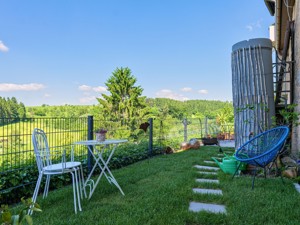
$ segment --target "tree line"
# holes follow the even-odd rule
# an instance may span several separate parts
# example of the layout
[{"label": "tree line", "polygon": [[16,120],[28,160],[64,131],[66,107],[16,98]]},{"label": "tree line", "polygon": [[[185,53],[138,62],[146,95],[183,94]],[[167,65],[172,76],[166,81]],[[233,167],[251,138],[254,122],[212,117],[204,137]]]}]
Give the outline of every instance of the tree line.
[{"label": "tree line", "polygon": [[27,117],[26,116],[26,110],[25,106],[22,102],[18,102],[16,98],[14,97],[9,98],[0,97],[0,118],[9,118],[13,121]]}]

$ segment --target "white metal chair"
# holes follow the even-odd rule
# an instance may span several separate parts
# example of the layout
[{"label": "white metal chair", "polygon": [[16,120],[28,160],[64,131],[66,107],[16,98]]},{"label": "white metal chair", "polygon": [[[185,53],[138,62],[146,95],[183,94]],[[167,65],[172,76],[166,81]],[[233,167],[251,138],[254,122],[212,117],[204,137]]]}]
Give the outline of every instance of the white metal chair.
[{"label": "white metal chair", "polygon": [[[43,198],[47,197],[49,189],[50,179],[51,175],[59,175],[67,173],[71,173],[72,177],[73,192],[74,198],[74,208],[76,214],[78,206],[79,211],[82,211],[80,200],[82,198],[83,190],[86,198],[86,193],[84,188],[81,187],[84,183],[84,180],[81,162],[74,161],[73,150],[71,153],[71,161],[66,161],[66,151],[53,150],[49,148],[46,134],[42,129],[35,128],[32,134],[32,138],[33,144],[39,175],[34,192],[32,200],[35,204],[39,191],[39,190],[43,175],[47,176],[46,177],[46,182],[43,195]],[[28,212],[32,215],[32,210]]]}]

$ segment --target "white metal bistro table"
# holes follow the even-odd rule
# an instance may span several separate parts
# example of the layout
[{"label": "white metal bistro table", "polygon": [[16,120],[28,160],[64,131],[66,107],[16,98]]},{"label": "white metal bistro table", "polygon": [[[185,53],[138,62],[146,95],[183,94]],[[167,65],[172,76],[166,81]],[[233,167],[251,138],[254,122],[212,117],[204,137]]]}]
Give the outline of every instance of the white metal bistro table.
[{"label": "white metal bistro table", "polygon": [[[87,140],[76,142],[75,141],[74,145],[84,145],[88,147],[88,150],[91,154],[95,160],[94,166],[93,167],[84,183],[84,187],[85,189],[88,185],[90,188],[90,192],[88,198],[90,199],[102,176],[104,175],[110,184],[114,184],[120,191],[123,195],[125,195],[122,189],[108,167],[109,162],[113,155],[115,150],[119,144],[127,142],[129,140],[121,139],[107,139],[107,140],[100,142],[95,141],[97,140]],[[99,167],[101,172],[100,173],[95,183],[92,178],[91,178],[97,166]],[[105,160],[103,157],[103,153],[109,151],[108,156],[109,157]],[[109,145],[113,145],[111,149],[108,149]]]}]

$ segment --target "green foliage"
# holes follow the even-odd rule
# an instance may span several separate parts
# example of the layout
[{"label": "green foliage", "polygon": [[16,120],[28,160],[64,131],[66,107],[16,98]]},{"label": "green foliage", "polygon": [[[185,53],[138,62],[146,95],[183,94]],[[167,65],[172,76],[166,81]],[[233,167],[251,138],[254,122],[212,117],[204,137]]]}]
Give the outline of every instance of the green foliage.
[{"label": "green foliage", "polygon": [[22,225],[24,224],[33,225],[33,221],[31,216],[27,214],[29,209],[37,212],[41,212],[40,206],[36,203],[33,203],[31,199],[24,200],[26,199],[22,198],[21,201],[23,205],[19,211],[19,213],[17,214],[12,214],[12,213],[9,208],[8,205],[1,205],[0,210],[0,224],[3,225]]},{"label": "green foliage", "polygon": [[112,75],[105,84],[106,84],[107,88],[111,95],[102,94],[102,98],[98,98],[101,108],[103,119],[115,122],[120,121],[122,127],[128,127],[132,131],[138,128],[136,127],[137,121],[140,121],[145,118],[147,114],[145,98],[141,96],[143,89],[139,86],[134,86],[137,80],[131,73],[130,68],[117,68],[112,74]]},{"label": "green foliage", "polygon": [[234,112],[233,107],[227,106],[225,106],[225,107],[219,110],[218,109],[216,120],[217,120],[217,124],[220,125],[222,134],[223,133],[226,132],[231,132],[233,131],[227,128],[232,127],[234,126],[232,126],[234,123]]},{"label": "green foliage", "polygon": [[25,118],[26,114],[26,110],[24,105],[22,102],[18,103],[17,99],[14,97],[10,98],[6,98],[0,97],[0,120],[0,125],[3,125],[4,120],[1,120],[3,118],[9,118],[11,119],[10,122],[14,122],[18,120],[19,119]]},{"label": "green foliage", "polygon": [[297,126],[299,125],[299,119],[300,113],[296,112],[295,109],[297,106],[297,104],[290,104],[292,105],[288,105],[285,109],[279,110],[279,114],[281,118],[281,121],[280,119],[278,120],[277,118],[277,124],[280,125]]},{"label": "green foliage", "polygon": [[27,107],[27,117],[45,117],[66,118],[73,118],[86,117],[89,115],[93,115],[97,118],[99,118],[99,114],[100,108],[99,106],[90,105],[92,106],[71,105],[53,106],[45,105],[45,104],[41,106],[37,106]]},{"label": "green foliage", "polygon": [[180,119],[181,120],[186,117],[189,118],[191,117],[204,118],[206,117],[211,119],[216,117],[219,110],[225,107],[234,109],[231,102],[227,102],[208,100],[196,100],[180,101],[171,99],[161,98],[157,98],[155,99],[147,99],[148,105],[152,108],[153,112],[159,112],[153,115],[161,119],[162,112],[166,116],[168,115],[174,118]]},{"label": "green foliage", "polygon": [[[2,174],[0,178],[0,183],[1,197],[6,200],[7,203],[13,203],[18,202],[21,197],[23,196],[28,197],[32,196],[32,194],[34,187],[38,174],[38,172],[36,168],[26,168],[26,167],[21,170],[8,171]],[[16,186],[21,186],[17,189],[15,189]]]}]

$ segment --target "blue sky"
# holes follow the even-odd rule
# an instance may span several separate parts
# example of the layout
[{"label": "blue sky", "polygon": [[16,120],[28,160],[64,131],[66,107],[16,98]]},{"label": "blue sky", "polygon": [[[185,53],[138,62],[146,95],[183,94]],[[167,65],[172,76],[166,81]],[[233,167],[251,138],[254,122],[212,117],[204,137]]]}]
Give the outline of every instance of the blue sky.
[{"label": "blue sky", "polygon": [[136,84],[144,88],[143,95],[151,98],[164,97],[181,100],[200,99],[232,101],[231,80],[231,48],[236,42],[253,38],[269,37],[268,27],[275,20],[270,15],[263,0],[239,0],[216,1],[194,0],[51,0],[0,0],[0,97],[15,97],[27,106],[46,104],[53,105],[61,105],[65,104],[84,105],[98,104],[95,97],[100,97],[102,93],[106,93],[105,83],[117,67],[129,67],[137,80]]}]

